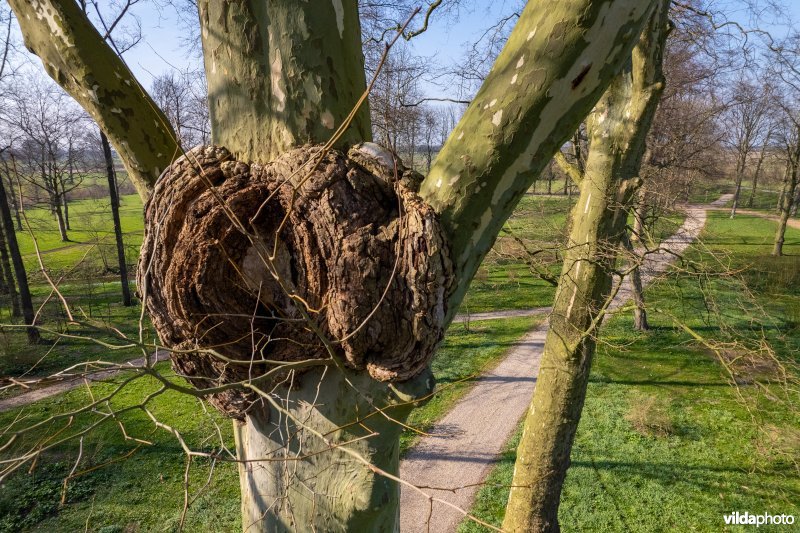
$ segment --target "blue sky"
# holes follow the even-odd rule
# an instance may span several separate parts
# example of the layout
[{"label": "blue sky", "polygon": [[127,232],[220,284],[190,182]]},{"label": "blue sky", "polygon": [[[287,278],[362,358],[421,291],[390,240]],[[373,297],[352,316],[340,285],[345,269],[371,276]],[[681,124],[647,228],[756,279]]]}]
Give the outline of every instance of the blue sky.
[{"label": "blue sky", "polygon": [[[180,45],[181,30],[173,11],[166,9],[159,10],[148,3],[140,8],[137,13],[141,19],[144,39],[136,48],[126,53],[125,58],[130,67],[145,87],[149,87],[154,76],[170,69],[170,64],[180,67],[196,60],[187,57]],[[474,2],[475,6],[461,9],[454,21],[451,17],[439,18],[433,17],[428,31],[407,43],[400,41],[397,46],[408,46],[415,54],[434,58],[441,64],[447,64],[460,58],[462,44],[485,30],[488,21],[495,20],[517,2],[511,1]],[[412,25],[421,24],[423,16],[419,15]]]},{"label": "blue sky", "polygon": [[[408,43],[399,42],[398,46],[409,46],[415,54],[431,58],[444,66],[457,60],[462,54],[462,44],[478,36],[494,21],[498,20],[502,13],[507,13],[516,2],[512,0],[465,2],[474,6],[460,10],[455,20],[450,17],[433,17],[429,30]],[[171,69],[171,65],[180,67],[197,60],[190,59],[180,45],[180,39],[183,33],[174,12],[169,8],[158,10],[149,2],[140,6],[137,12],[141,19],[144,41],[124,56],[127,62],[144,86],[149,87],[154,76]],[[716,0],[718,8],[723,8],[734,19],[749,25],[742,12],[734,8],[738,0]],[[800,22],[800,0],[786,0],[787,8],[791,18]],[[424,85],[430,96],[456,96],[452,94],[433,94],[442,90],[430,85]],[[769,29],[779,35],[787,30],[776,26]],[[416,22],[421,23],[421,14]]]}]

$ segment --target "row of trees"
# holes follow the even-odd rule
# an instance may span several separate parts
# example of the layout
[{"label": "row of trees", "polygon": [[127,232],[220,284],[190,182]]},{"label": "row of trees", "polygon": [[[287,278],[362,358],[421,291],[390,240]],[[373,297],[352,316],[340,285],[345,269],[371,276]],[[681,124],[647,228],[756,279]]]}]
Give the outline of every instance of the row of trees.
[{"label": "row of trees", "polygon": [[[113,227],[117,260],[114,268],[120,274],[122,305],[131,306],[128,270],[119,212],[120,194],[131,194],[133,188],[125,172],[119,172],[120,163],[103,132],[98,130],[92,119],[64,90],[32,68],[14,37],[12,13],[5,4],[0,7],[0,23],[5,30],[0,41],[0,171],[4,207],[9,211],[9,222],[0,224],[0,291],[7,294],[12,317],[22,317],[27,324],[32,324],[34,316],[25,264],[17,242],[17,233],[37,230],[24,221],[24,210],[35,208],[49,210],[62,242],[71,242],[70,204],[74,199],[109,198],[108,228]],[[168,72],[153,79],[151,92],[179,134],[181,143],[188,147],[209,142],[210,133],[204,76],[201,71],[188,69],[181,72]],[[124,31],[125,49],[132,47],[140,38],[126,26],[120,26]],[[29,341],[38,342],[38,330],[29,326]],[[118,14],[120,22],[128,11],[124,6]],[[82,8],[88,11],[91,5],[85,3]],[[109,267],[104,255],[104,264]]]}]

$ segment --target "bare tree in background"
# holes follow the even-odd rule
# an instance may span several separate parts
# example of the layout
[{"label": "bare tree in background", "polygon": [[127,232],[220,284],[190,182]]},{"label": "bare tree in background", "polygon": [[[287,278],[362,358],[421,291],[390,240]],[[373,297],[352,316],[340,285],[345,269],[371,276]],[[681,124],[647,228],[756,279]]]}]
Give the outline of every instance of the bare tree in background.
[{"label": "bare tree in background", "polygon": [[211,136],[207,99],[207,91],[204,72],[197,70],[187,69],[182,71],[169,71],[155,78],[152,85],[151,93],[155,101],[164,112],[177,135],[180,145],[186,149],[202,144],[208,144]]},{"label": "bare tree in background", "polygon": [[800,107],[796,104],[796,100],[792,99],[783,105],[783,119],[780,124],[780,138],[785,154],[786,166],[779,203],[779,220],[776,232],[772,254],[774,256],[782,256],[787,224],[795,205],[800,167]]},{"label": "bare tree in background", "polygon": [[63,91],[49,83],[29,77],[25,82],[24,89],[20,85],[13,96],[6,98],[11,104],[0,117],[8,124],[15,139],[13,151],[17,159],[19,175],[22,180],[44,192],[47,196],[49,208],[57,222],[61,240],[65,242],[69,241],[68,230],[68,194],[81,184],[86,174],[84,152],[86,116]]},{"label": "bare tree in background", "polygon": [[728,133],[727,144],[735,155],[735,165],[734,169],[735,189],[730,215],[733,219],[739,204],[742,185],[751,155],[759,144],[763,146],[767,143],[766,135],[768,128],[768,110],[770,102],[773,98],[772,90],[769,86],[740,77],[736,82],[732,90],[730,107],[725,115],[725,126]]},{"label": "bare tree in background", "polygon": [[[18,289],[22,314],[26,327],[27,338],[29,344],[37,344],[40,340],[40,332],[35,326],[35,315],[24,263],[19,247],[13,225],[8,199],[8,194],[5,187],[5,180],[0,179],[0,213],[1,227],[5,234],[6,242],[11,259]],[[0,169],[5,177],[16,182],[17,178],[16,166],[12,155],[7,147],[0,149]]]}]

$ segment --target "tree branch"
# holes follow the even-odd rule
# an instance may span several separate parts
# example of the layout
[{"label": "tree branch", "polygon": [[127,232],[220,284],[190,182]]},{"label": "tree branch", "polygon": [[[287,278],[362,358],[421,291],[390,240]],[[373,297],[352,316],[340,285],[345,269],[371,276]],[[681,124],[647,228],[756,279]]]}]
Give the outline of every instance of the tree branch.
[{"label": "tree branch", "polygon": [[176,156],[179,150],[174,133],[167,119],[143,89],[125,64],[106,43],[73,0],[43,0],[33,3],[23,0],[9,0],[10,5],[16,14],[28,49],[41,58],[46,71],[57,82],[89,113],[105,132],[114,145],[140,195],[145,198],[160,174]]},{"label": "tree branch", "polygon": [[439,154],[421,188],[421,194],[439,213],[449,237],[457,284],[449,300],[448,317],[452,318],[475,272],[522,195],[595,104],[629,56],[656,1],[622,0],[574,0],[552,4],[539,0],[529,2],[480,90]]},{"label": "tree branch", "polygon": [[560,150],[555,153],[554,158],[555,161],[561,170],[575,183],[579,185],[583,178],[583,175],[576,166],[570,163]]}]

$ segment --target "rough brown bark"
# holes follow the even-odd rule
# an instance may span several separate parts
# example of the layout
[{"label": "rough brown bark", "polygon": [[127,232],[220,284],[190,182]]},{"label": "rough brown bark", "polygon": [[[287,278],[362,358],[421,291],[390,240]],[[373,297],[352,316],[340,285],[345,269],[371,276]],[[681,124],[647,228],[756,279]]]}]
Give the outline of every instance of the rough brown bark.
[{"label": "rough brown bark", "polygon": [[[329,358],[328,346],[352,369],[365,370],[377,381],[402,381],[413,377],[426,368],[443,335],[445,296],[453,277],[448,249],[434,212],[415,193],[420,177],[402,168],[399,180],[394,180],[394,169],[354,149],[349,157],[335,151],[324,154],[316,146],[292,150],[268,165],[238,163],[223,147],[199,147],[165,171],[146,207],[147,226],[137,278],[153,323],[164,343],[179,350],[172,358],[177,369],[201,388],[251,380],[276,366],[266,361],[293,362]],[[253,397],[251,393],[228,390],[215,395],[212,402],[226,414],[242,419]],[[196,348],[213,349],[224,358],[201,352]]]}]

